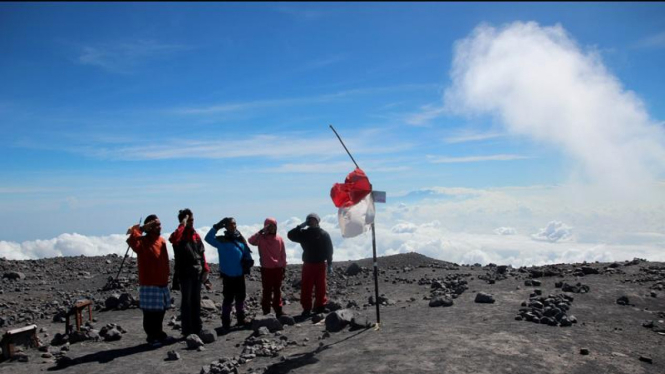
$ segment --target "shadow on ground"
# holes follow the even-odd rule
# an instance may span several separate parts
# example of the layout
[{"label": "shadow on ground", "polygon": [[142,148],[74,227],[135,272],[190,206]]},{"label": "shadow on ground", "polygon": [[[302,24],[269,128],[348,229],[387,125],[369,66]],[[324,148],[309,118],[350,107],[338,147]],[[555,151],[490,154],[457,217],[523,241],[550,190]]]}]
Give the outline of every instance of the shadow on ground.
[{"label": "shadow on ground", "polygon": [[334,343],[325,345],[321,345],[312,351],[290,356],[283,361],[276,364],[270,365],[264,373],[265,374],[283,374],[288,373],[292,370],[319,362],[319,361],[315,356],[319,353],[328,349],[333,346],[355,337],[365,332],[370,329],[364,329],[356,333]]},{"label": "shadow on ground", "polygon": [[[46,369],[49,371],[56,371],[65,369],[74,366],[87,363],[96,362],[102,364],[110,362],[118,358],[153,350],[156,350],[148,344],[143,343],[135,346],[97,352],[76,358],[69,358],[65,356],[57,362],[56,366]],[[169,345],[174,343],[164,345]]]}]

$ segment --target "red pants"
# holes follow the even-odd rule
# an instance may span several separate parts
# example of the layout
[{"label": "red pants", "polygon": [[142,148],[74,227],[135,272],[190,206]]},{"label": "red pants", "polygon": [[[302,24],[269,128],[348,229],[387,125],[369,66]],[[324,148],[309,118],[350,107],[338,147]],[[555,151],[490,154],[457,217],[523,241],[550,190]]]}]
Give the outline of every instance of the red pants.
[{"label": "red pants", "polygon": [[281,288],[284,272],[284,268],[267,268],[261,267],[262,285],[263,290],[262,301],[262,309],[265,314],[270,313],[271,303],[276,312],[282,307]]},{"label": "red pants", "polygon": [[304,263],[302,269],[301,296],[301,300],[300,300],[303,310],[308,311],[312,310],[312,289],[315,288],[315,308],[323,307],[327,304],[326,289],[326,262],[321,263]]}]

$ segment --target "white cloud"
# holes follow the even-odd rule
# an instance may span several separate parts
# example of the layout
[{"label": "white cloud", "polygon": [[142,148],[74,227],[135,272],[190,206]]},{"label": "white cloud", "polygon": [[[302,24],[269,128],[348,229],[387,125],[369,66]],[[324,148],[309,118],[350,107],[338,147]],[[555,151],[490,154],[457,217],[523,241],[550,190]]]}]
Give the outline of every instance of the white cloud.
[{"label": "white cloud", "polygon": [[556,221],[552,221],[544,228],[540,229],[538,233],[531,235],[534,240],[554,242],[569,240],[572,236],[572,228],[568,226],[561,222]]},{"label": "white cloud", "polygon": [[501,137],[506,135],[498,132],[467,132],[465,133],[461,133],[456,135],[452,135],[445,138],[444,142],[451,144],[461,143],[468,142],[479,141],[497,138]]},{"label": "white cloud", "polygon": [[120,42],[83,46],[77,59],[77,62],[84,65],[89,65],[98,67],[109,72],[118,73],[130,73],[133,69],[151,59],[162,56],[167,56],[173,53],[189,49],[189,47],[183,45],[162,43],[152,40],[138,40],[130,42]]},{"label": "white cloud", "polygon": [[[665,233],[662,222],[665,222],[665,185],[659,185],[659,194],[642,202],[623,203],[610,200],[595,201],[591,200],[578,201],[569,195],[566,186],[536,186],[520,188],[473,189],[465,188],[430,188],[426,191],[436,191],[410,203],[399,202],[377,205],[376,228],[377,251],[380,256],[414,251],[438,259],[460,263],[491,262],[519,266],[526,265],[589,261],[622,261],[638,257],[656,261],[665,261]],[[53,239],[22,242],[0,242],[0,257],[23,259],[59,256],[124,254],[126,235],[86,236],[75,234],[63,234]],[[371,233],[366,233],[351,239],[342,239],[336,214],[322,215],[321,226],[330,233],[335,249],[334,261],[349,260],[372,257]],[[278,232],[285,240],[288,262],[294,264],[300,263],[302,251],[299,245],[286,239],[288,230],[301,223],[302,217],[280,218],[278,214]],[[239,229],[247,238],[262,227],[261,221],[250,225],[240,225]],[[210,262],[218,262],[217,250],[206,245],[206,256]],[[198,231],[202,237],[209,231],[209,227],[199,227]],[[549,222],[545,229],[535,225],[543,222]],[[536,232],[536,235],[519,234]],[[552,221],[553,216],[562,221]],[[576,228],[573,236],[571,226]]]},{"label": "white cloud", "polygon": [[510,161],[515,160],[526,159],[529,157],[513,154],[496,154],[498,155],[476,156],[448,157],[435,157],[433,156],[429,158],[429,161],[433,163],[468,163],[472,162],[495,161]]},{"label": "white cloud", "polygon": [[402,222],[393,226],[390,231],[393,233],[401,234],[402,233],[412,233],[416,232],[417,228],[415,224],[407,222]]},{"label": "white cloud", "polygon": [[620,81],[605,68],[598,53],[583,50],[560,25],[544,27],[532,22],[516,22],[497,29],[487,25],[478,26],[467,38],[457,41],[451,74],[452,86],[444,94],[445,107],[452,113],[467,115],[491,115],[498,119],[512,135],[526,136],[539,143],[556,147],[575,161],[575,169],[571,176],[579,177],[584,181],[594,183],[621,196],[640,193],[665,171],[665,132],[646,112],[644,103],[634,93],[623,88]]},{"label": "white cloud", "polygon": [[665,48],[665,32],[662,32],[646,37],[640,40],[636,45],[637,47],[642,48]]},{"label": "white cloud", "polygon": [[498,235],[515,235],[518,233],[517,232],[514,228],[510,227],[500,227],[492,231]]},{"label": "white cloud", "polygon": [[[330,136],[313,138],[300,135],[256,135],[242,139],[238,139],[230,143],[225,139],[205,140],[183,139],[175,140],[164,140],[156,144],[147,145],[132,144],[121,146],[73,147],[68,149],[73,152],[82,153],[92,157],[126,160],[155,160],[192,158],[205,159],[222,159],[252,157],[287,158],[301,158],[306,156],[339,155],[341,147],[336,138]],[[395,145],[382,145],[362,139],[358,140],[350,139],[346,143],[357,154],[382,154],[406,150],[411,148],[411,144],[405,142]]]}]

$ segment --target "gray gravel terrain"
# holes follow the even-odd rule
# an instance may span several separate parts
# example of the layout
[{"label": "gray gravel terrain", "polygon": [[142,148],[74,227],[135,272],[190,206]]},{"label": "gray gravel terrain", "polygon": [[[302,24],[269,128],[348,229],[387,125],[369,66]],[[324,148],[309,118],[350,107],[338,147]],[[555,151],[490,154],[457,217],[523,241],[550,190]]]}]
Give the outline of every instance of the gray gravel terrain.
[{"label": "gray gravel terrain", "polygon": [[[55,258],[32,261],[0,260],[0,332],[34,323],[38,326],[41,348],[25,348],[16,359],[0,362],[0,373],[24,374],[46,371],[76,373],[314,373],[665,373],[665,264],[638,260],[614,263],[564,264],[519,269],[508,266],[460,266],[412,253],[379,258],[381,325],[376,329],[375,306],[371,260],[338,262],[329,281],[330,313],[299,318],[299,265],[290,265],[284,286],[285,310],[294,320],[257,316],[252,327],[232,329],[228,334],[218,335],[220,325],[221,280],[213,276],[213,291],[202,291],[206,334],[197,339],[180,340],[155,349],[145,344],[141,312],[137,307],[138,290],[135,259],[128,258],[117,289],[102,290],[121,264],[121,256]],[[81,297],[95,301],[94,320],[80,333],[64,336],[63,311]],[[251,317],[260,312],[260,279],[256,268],[248,278],[248,306]],[[180,294],[173,292],[176,306],[165,314],[165,332],[180,338],[177,318]]]}]

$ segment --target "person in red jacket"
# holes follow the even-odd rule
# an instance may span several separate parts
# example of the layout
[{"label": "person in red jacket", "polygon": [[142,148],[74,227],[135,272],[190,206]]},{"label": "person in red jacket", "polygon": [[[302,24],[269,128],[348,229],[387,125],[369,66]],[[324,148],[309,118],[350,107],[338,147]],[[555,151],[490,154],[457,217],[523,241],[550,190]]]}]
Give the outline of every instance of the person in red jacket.
[{"label": "person in red jacket", "polygon": [[262,310],[264,315],[270,313],[271,302],[278,318],[284,314],[282,310],[281,286],[284,278],[286,267],[286,255],[284,241],[277,233],[277,221],[273,218],[267,218],[264,223],[264,228],[250,237],[248,241],[251,245],[258,246],[260,259],[263,292],[262,299]]},{"label": "person in red jacket", "polygon": [[161,236],[161,224],[159,218],[155,215],[149,215],[145,220],[143,226],[137,225],[130,227],[127,232],[131,236],[126,240],[128,244],[137,255],[138,264],[140,308],[143,312],[143,328],[147,335],[147,342],[154,346],[159,346],[169,337],[162,329],[163,320],[166,310],[171,306],[171,298],[168,287],[170,271],[169,264],[169,258],[165,241]]},{"label": "person in red jacket", "polygon": [[182,335],[186,337],[191,334],[199,334],[202,328],[201,311],[201,284],[205,285],[210,290],[211,284],[208,278],[210,269],[205,258],[203,241],[194,228],[194,216],[190,209],[179,210],[178,218],[180,225],[171,235],[169,239],[173,246],[175,261],[174,267],[173,290],[181,290],[181,319]]}]

